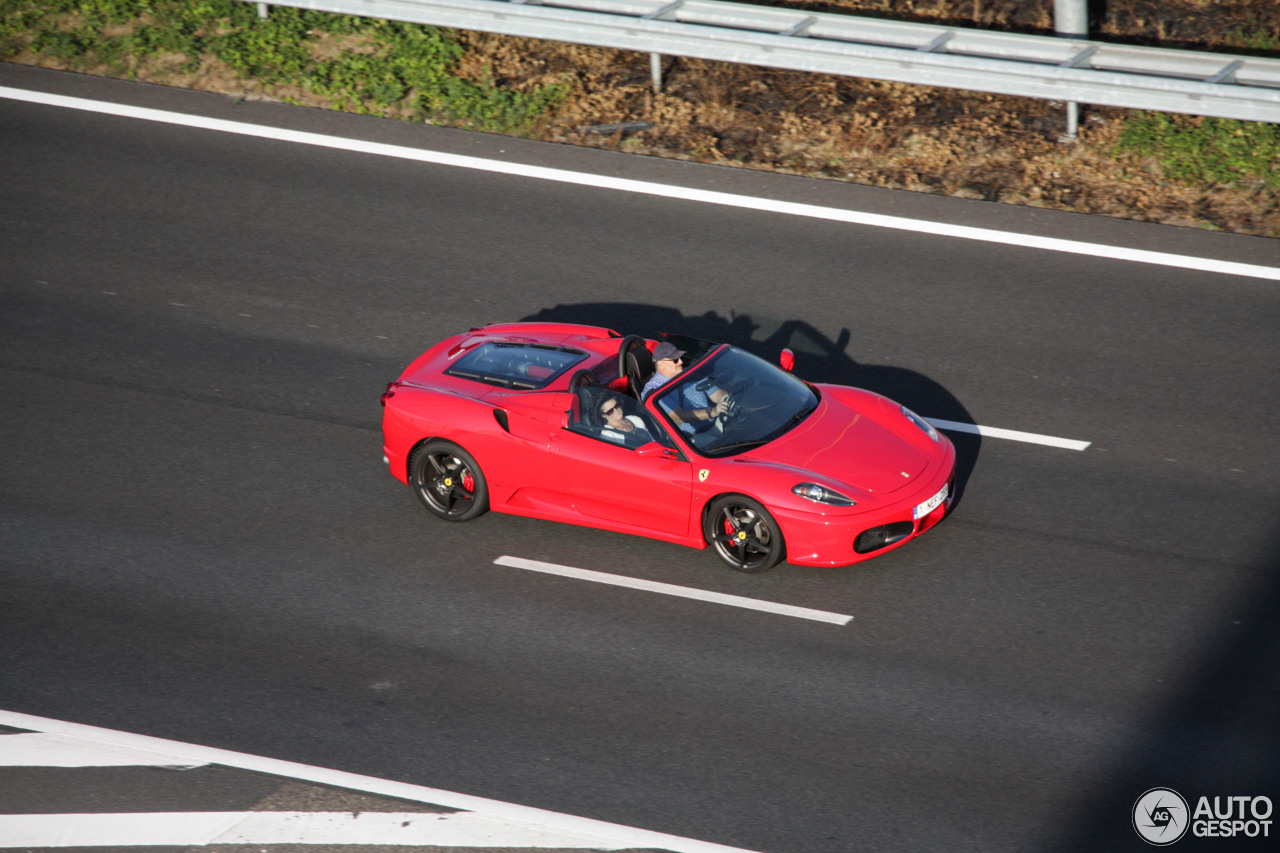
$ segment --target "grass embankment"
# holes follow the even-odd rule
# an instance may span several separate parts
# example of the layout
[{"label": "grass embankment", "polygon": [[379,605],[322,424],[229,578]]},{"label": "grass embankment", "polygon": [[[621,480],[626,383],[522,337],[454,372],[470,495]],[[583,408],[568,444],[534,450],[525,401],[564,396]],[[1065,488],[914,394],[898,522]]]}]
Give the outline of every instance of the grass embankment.
[{"label": "grass embankment", "polygon": [[216,90],[240,91],[290,102],[409,120],[435,120],[506,133],[520,133],[566,95],[569,87],[563,84],[523,89],[497,86],[482,74],[472,80],[454,73],[466,51],[454,33],[436,28],[272,6],[268,18],[260,18],[255,4],[217,0],[0,0],[0,58],[98,74]]}]

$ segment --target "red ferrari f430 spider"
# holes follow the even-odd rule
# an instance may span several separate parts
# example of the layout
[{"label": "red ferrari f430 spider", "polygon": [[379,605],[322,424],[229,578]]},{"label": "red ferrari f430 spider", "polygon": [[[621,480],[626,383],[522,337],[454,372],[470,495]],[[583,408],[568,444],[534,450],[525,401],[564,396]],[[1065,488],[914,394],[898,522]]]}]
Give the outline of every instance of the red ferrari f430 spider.
[{"label": "red ferrari f430 spider", "polygon": [[779,367],[737,347],[671,335],[648,339],[592,326],[544,323],[487,325],[447,339],[421,355],[382,393],[384,456],[393,477],[409,486],[432,514],[449,521],[467,521],[490,510],[644,536],[714,552],[734,570],[762,572],[780,563],[831,567],[851,565],[899,546],[940,522],[954,498],[955,449],[947,438],[909,409],[869,391],[838,385],[808,383],[789,372],[794,359],[784,350]]}]

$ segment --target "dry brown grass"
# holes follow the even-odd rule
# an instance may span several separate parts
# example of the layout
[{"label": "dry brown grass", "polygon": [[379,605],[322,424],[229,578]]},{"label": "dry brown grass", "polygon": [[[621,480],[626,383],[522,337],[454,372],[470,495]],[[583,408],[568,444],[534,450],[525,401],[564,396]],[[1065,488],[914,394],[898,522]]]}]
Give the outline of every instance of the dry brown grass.
[{"label": "dry brown grass", "polygon": [[[666,58],[663,92],[655,95],[651,89],[648,55],[482,34],[467,34],[470,68],[490,67],[497,78],[518,86],[568,80],[573,93],[539,130],[539,136],[554,141],[920,191],[1274,237],[1280,235],[1280,196],[1261,185],[1190,185],[1167,179],[1154,159],[1114,153],[1124,110],[1087,108],[1076,143],[1059,142],[1067,127],[1064,106],[1049,102],[910,85],[782,71],[679,58]],[[1100,31],[1135,41],[1179,40],[1196,47],[1220,45],[1253,31],[1280,35],[1280,3],[1255,0],[1114,0]],[[952,0],[835,0],[779,4],[868,14],[894,12],[894,16],[1033,31],[1051,29],[1052,1]],[[583,132],[584,126],[649,121],[655,126],[641,133],[605,137]]]}]

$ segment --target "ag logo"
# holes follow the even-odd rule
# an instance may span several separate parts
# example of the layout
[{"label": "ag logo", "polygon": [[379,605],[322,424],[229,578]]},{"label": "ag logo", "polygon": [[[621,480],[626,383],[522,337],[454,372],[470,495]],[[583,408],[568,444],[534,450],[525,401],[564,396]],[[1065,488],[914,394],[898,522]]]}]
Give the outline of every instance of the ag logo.
[{"label": "ag logo", "polygon": [[1153,788],[1144,793],[1134,804],[1132,818],[1134,828],[1142,839],[1155,846],[1167,846],[1181,839],[1188,829],[1190,814],[1185,799],[1170,788]]}]

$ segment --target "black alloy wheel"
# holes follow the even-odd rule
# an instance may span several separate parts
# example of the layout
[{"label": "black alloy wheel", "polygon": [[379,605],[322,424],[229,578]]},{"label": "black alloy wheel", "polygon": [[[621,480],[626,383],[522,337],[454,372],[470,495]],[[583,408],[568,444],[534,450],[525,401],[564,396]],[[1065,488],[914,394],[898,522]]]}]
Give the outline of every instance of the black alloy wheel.
[{"label": "black alloy wheel", "polygon": [[488,508],[487,484],[479,466],[467,452],[452,442],[437,439],[428,442],[415,449],[409,462],[409,483],[425,507],[435,515],[448,521],[468,521],[484,513]]},{"label": "black alloy wheel", "polygon": [[766,571],[777,565],[785,555],[784,541],[777,523],[759,503],[747,497],[738,495],[726,495],[715,500],[709,507],[704,520],[704,537],[723,561],[735,570],[747,573],[758,573]]}]

